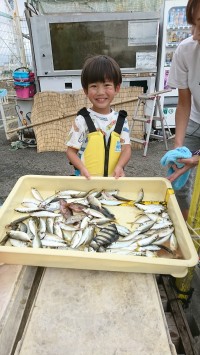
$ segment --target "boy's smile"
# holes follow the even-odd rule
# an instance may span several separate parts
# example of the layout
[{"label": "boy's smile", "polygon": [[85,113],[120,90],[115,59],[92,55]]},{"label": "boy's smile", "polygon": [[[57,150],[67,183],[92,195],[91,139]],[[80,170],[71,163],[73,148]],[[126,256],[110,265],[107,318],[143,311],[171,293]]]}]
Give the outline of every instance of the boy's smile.
[{"label": "boy's smile", "polygon": [[114,83],[110,81],[106,80],[105,82],[98,82],[92,83],[88,85],[88,89],[85,93],[89,99],[93,106],[92,105],[92,110],[98,113],[103,114],[109,114],[110,112],[110,106],[115,96],[119,91],[120,87],[120,85],[118,85],[115,89]]}]

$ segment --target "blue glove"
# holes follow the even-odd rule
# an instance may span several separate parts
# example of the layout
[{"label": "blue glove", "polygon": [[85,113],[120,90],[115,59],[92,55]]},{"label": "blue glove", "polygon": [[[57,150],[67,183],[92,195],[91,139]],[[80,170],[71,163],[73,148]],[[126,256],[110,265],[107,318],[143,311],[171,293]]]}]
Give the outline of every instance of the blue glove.
[{"label": "blue glove", "polygon": [[[175,164],[178,168],[182,168],[185,164],[184,163],[180,163],[176,160],[182,158],[190,158],[192,155],[191,151],[186,147],[184,145],[183,147],[179,147],[173,150],[168,151],[161,159],[160,162],[162,166],[165,166]],[[174,190],[180,190],[186,183],[188,179],[190,174],[190,170],[189,170],[183,174],[176,179],[172,184]],[[174,171],[174,170],[171,166],[168,170],[167,175],[168,176],[175,172]]]}]

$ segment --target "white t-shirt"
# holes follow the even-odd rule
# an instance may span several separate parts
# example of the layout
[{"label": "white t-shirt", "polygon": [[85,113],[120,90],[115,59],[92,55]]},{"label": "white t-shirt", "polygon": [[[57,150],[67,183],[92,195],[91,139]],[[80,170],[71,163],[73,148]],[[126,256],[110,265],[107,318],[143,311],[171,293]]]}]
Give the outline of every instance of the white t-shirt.
[{"label": "white t-shirt", "polygon": [[[69,139],[66,144],[68,146],[79,150],[78,154],[80,159],[87,145],[87,139],[88,129],[87,125],[83,116],[79,115],[76,118],[74,123],[70,131],[69,135]],[[101,114],[95,112],[90,109],[87,109],[94,124],[96,129],[101,131],[105,136],[106,142],[107,144],[109,137],[111,133],[114,129],[118,116],[118,112],[112,110],[109,114],[105,115]],[[121,145],[126,144],[130,144],[130,138],[128,121],[126,117],[121,133],[120,138]]]},{"label": "white t-shirt", "polygon": [[185,89],[189,88],[191,92],[192,96],[192,103],[191,108],[190,119],[200,124],[200,44],[191,36],[180,43],[175,52],[173,58],[168,80],[168,85],[172,88]]}]

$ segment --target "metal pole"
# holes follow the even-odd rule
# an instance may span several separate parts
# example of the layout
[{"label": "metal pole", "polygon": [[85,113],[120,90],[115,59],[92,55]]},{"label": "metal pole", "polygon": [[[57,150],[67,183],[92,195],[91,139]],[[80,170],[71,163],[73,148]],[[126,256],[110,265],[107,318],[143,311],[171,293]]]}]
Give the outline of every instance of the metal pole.
[{"label": "metal pole", "polygon": [[21,65],[25,67],[27,66],[26,57],[25,52],[23,39],[22,32],[21,28],[20,19],[18,8],[17,0],[14,0],[14,10],[15,8],[13,19],[15,23],[17,39],[19,53],[20,55]]},{"label": "metal pole", "polygon": [[[187,222],[190,233],[191,234],[193,234],[191,230],[195,231],[196,229],[198,236],[200,233],[200,162],[198,165],[195,181],[193,193]],[[177,291],[179,292],[178,297],[180,299],[185,303],[190,299],[191,295],[191,284],[193,279],[195,268],[196,267],[193,267],[188,269],[188,274],[183,278],[177,278],[175,283],[176,285]],[[199,246],[200,238],[193,239],[194,245],[197,251],[199,251]]]}]

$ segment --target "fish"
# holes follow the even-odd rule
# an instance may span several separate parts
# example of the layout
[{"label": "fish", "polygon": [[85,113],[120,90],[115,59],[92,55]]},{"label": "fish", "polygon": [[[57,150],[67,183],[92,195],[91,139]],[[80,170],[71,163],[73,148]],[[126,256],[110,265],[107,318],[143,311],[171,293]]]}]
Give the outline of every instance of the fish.
[{"label": "fish", "polygon": [[135,203],[134,206],[135,206],[139,209],[145,211],[147,213],[159,213],[163,211],[164,210],[164,206],[163,206],[159,204],[148,204],[146,205],[138,203]]},{"label": "fish", "polygon": [[32,248],[42,248],[43,247],[42,242],[40,238],[38,233],[37,232],[34,236],[33,240],[32,241]]},{"label": "fish", "polygon": [[79,244],[81,240],[82,236],[82,232],[83,234],[82,230],[77,230],[74,235],[71,242],[71,248],[76,248]]},{"label": "fish", "polygon": [[83,211],[85,213],[88,215],[88,214],[94,217],[100,218],[104,218],[106,216],[102,215],[104,214],[94,209],[90,208],[84,208]]},{"label": "fish", "polygon": [[28,234],[21,231],[11,230],[8,233],[7,231],[7,235],[12,238],[15,239],[26,242],[31,242],[31,240]]},{"label": "fish", "polygon": [[142,201],[144,197],[144,192],[143,188],[141,188],[138,194],[137,198],[134,202],[134,204],[142,202]]},{"label": "fish", "polygon": [[39,211],[31,213],[30,212],[30,217],[54,217],[61,216],[61,214],[60,213],[56,213],[48,211],[42,210],[43,211]]},{"label": "fish", "polygon": [[152,220],[148,221],[140,225],[130,234],[125,237],[124,236],[124,240],[128,240],[132,238],[133,236],[133,238],[138,235],[138,234],[143,233],[147,231],[154,225],[154,221],[150,221]]},{"label": "fish", "polygon": [[170,237],[170,248],[173,252],[177,250],[178,246],[177,238],[176,238],[174,233],[172,233]]},{"label": "fish", "polygon": [[30,213],[43,210],[43,209],[40,208],[36,206],[34,207],[21,207],[13,209],[17,212],[24,213]]},{"label": "fish", "polygon": [[94,239],[95,242],[100,246],[106,246],[117,240],[119,237],[119,235],[115,224],[111,224],[101,229],[97,234]]},{"label": "fish", "polygon": [[26,247],[28,246],[27,242],[11,238],[9,238],[9,242],[10,242],[12,246],[21,248],[22,247]]},{"label": "fish", "polygon": [[128,228],[122,225],[116,224],[115,223],[118,233],[122,236],[126,236],[130,234],[131,232]]},{"label": "fish", "polygon": [[33,197],[37,200],[41,202],[45,201],[44,200],[39,192],[36,188],[32,187],[31,190]]},{"label": "fish", "polygon": [[100,201],[102,205],[113,206],[118,206],[122,204],[122,201],[120,200],[115,200],[117,199],[113,200],[101,199]]},{"label": "fish", "polygon": [[[144,202],[144,189],[140,189],[136,200],[125,198],[119,195],[119,190],[94,189],[87,191],[70,190],[58,191],[44,199],[36,188],[31,188],[33,199],[24,199],[20,206],[15,208],[17,212],[26,214],[6,225],[6,233],[0,244],[2,245],[38,248],[52,248],[62,250],[82,251],[86,252],[113,253],[123,255],[151,257],[177,257],[178,242],[175,233],[173,223],[168,213],[166,206],[164,202],[152,201]],[[116,210],[120,205],[125,206],[129,205],[130,207],[138,210],[138,214],[134,220],[130,222],[131,228],[125,226],[118,223],[116,217],[106,206],[116,206]]]}]

